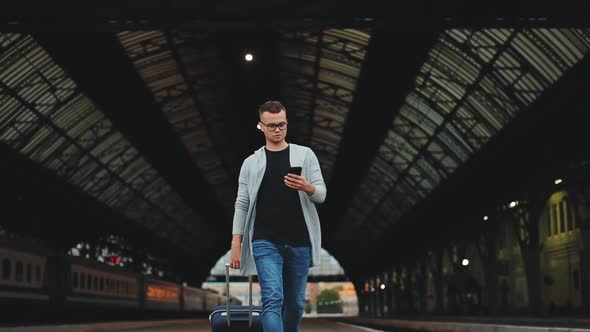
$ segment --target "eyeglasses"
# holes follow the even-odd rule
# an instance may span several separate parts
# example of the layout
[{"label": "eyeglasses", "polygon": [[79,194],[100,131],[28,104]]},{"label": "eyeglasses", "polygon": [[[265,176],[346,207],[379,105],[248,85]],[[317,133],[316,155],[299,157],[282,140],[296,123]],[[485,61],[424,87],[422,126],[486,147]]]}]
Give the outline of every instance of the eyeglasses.
[{"label": "eyeglasses", "polygon": [[271,131],[275,131],[277,127],[280,130],[285,130],[288,124],[287,122],[282,122],[277,124],[273,123],[265,124],[264,123],[260,121],[263,125],[267,127],[267,129]]}]

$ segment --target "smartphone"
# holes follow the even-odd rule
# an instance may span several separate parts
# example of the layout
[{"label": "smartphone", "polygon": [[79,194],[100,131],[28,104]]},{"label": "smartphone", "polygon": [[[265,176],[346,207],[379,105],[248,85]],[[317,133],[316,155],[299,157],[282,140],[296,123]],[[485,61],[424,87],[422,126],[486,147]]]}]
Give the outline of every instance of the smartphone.
[{"label": "smartphone", "polygon": [[289,167],[287,173],[293,173],[291,174],[301,175],[302,169],[302,167],[301,166],[297,166],[295,167]]}]

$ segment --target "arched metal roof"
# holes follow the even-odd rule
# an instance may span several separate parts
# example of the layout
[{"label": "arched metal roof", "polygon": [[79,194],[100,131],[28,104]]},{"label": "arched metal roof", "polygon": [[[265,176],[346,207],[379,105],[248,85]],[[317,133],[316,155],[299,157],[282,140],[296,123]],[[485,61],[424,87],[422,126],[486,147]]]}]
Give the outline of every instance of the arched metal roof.
[{"label": "arched metal roof", "polygon": [[346,223],[353,227],[365,225],[373,235],[398,222],[403,213],[427,196],[435,188],[508,124],[519,112],[533,103],[539,95],[588,53],[590,46],[590,31],[573,29],[494,29],[468,30],[450,29],[441,34],[415,79],[414,84],[398,114],[395,118],[365,178],[346,215]]},{"label": "arched metal roof", "polygon": [[295,113],[295,128],[298,129],[293,136],[314,148],[321,164],[325,182],[329,182],[334,164],[337,158],[348,112],[354,97],[356,85],[365,58],[370,37],[369,31],[353,29],[325,29],[317,32],[285,32],[281,34],[280,52],[281,56],[281,86],[286,105],[291,113]]},{"label": "arched metal roof", "polygon": [[[330,208],[345,210],[342,220],[332,223],[346,240],[360,233],[374,239],[399,222],[405,213],[429,196],[501,132],[524,110],[532,106],[540,96],[586,56],[590,47],[590,29],[523,27],[512,26],[479,28],[435,27],[442,30],[409,86],[402,105],[382,105],[381,112],[391,114],[393,118],[374,156],[369,156],[367,168],[349,205]],[[32,35],[20,33],[1,33],[0,41],[0,141],[36,163],[42,165],[100,202],[187,250],[200,250],[207,241],[207,226],[216,221],[201,217],[204,211],[194,211],[185,191],[183,195],[148,160],[141,146],[134,146],[123,128],[117,128],[106,114],[66,69],[58,64]],[[227,144],[243,138],[230,132],[234,128],[251,124],[231,125],[223,114],[232,114],[227,99],[238,104],[245,100],[244,95],[234,96],[235,87],[222,80],[220,72],[236,75],[238,65],[227,63],[214,31],[186,32],[164,28],[160,30],[118,31],[113,33],[124,55],[142,81],[193,163],[212,189],[229,222],[233,213],[240,155],[247,153]],[[338,164],[350,116],[366,110],[354,107],[363,71],[371,55],[373,24],[369,21],[351,28],[331,27],[315,23],[311,28],[277,29],[277,40],[270,40],[277,59],[264,73],[277,73],[281,99],[289,110],[289,139],[312,147],[318,156],[329,192],[335,169],[347,166]],[[367,84],[389,84],[369,80]],[[251,104],[243,108],[255,111]],[[399,90],[402,84],[390,86]],[[406,45],[398,45],[403,53]]]},{"label": "arched metal roof", "polygon": [[119,32],[117,36],[137,71],[153,94],[156,102],[179,137],[195,163],[209,183],[214,187],[218,200],[224,204],[224,212],[229,215],[232,211],[234,194],[233,182],[229,182],[228,166],[223,163],[219,144],[215,146],[214,135],[223,133],[225,126],[217,116],[218,108],[214,83],[216,79],[215,72],[219,67],[215,50],[211,42],[206,36],[193,33],[155,31],[139,32]]},{"label": "arched metal roof", "polygon": [[0,55],[0,103],[2,107],[0,114],[0,141],[34,161],[55,172],[61,177],[114,210],[123,214],[163,237],[171,240],[193,251],[194,237],[199,238],[200,223],[197,215],[187,207],[183,200],[112,124],[109,120],[80,89],[76,84],[28,34],[0,34],[0,45],[3,51]]}]

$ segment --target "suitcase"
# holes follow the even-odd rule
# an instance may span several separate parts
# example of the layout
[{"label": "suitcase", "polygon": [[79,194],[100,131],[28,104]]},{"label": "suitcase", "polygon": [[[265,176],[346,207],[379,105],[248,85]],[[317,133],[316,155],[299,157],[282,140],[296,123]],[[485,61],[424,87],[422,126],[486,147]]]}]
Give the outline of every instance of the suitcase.
[{"label": "suitcase", "polygon": [[213,332],[228,331],[248,331],[252,332],[257,331],[263,331],[262,322],[262,306],[252,306],[252,276],[248,276],[249,284],[249,305],[230,305],[229,284],[229,263],[225,263],[227,297],[227,301],[226,305],[216,306],[213,311],[209,316],[209,319]]}]

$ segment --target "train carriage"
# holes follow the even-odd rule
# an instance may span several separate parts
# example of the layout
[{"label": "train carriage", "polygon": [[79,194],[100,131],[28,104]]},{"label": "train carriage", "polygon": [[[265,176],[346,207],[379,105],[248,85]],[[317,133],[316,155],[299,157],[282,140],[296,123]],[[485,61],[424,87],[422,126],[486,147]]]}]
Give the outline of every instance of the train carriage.
[{"label": "train carriage", "polygon": [[[0,311],[8,315],[30,312],[46,313],[50,316],[58,312],[82,314],[118,313],[124,316],[133,312],[149,311],[150,313],[159,312],[166,314],[177,312],[192,313],[210,313],[215,306],[225,304],[226,297],[213,290],[185,286],[145,276],[122,267],[113,266],[92,260],[58,253],[48,248],[42,248],[33,243],[5,239],[0,241]],[[232,297],[231,302],[239,303],[238,299]]]},{"label": "train carriage", "polygon": [[102,307],[132,308],[136,309],[139,307],[140,299],[138,280],[139,274],[128,271],[124,269],[76,257],[69,256],[67,259],[69,268],[66,285],[64,291],[65,295],[65,302],[68,304],[84,304]]},{"label": "train carriage", "polygon": [[207,293],[206,291],[198,288],[183,286],[183,311],[189,311],[202,312],[206,311],[206,302],[205,298]]},{"label": "train carriage", "polygon": [[0,303],[13,304],[22,302],[24,303],[47,304],[49,300],[49,295],[46,276],[47,258],[41,249],[37,249],[31,246],[26,248],[21,245],[6,241],[0,241]]},{"label": "train carriage", "polygon": [[144,293],[144,298],[143,309],[152,310],[163,310],[168,311],[172,310],[179,311],[182,309],[181,302],[181,286],[177,284],[145,277],[143,277],[144,283],[143,289]]}]

